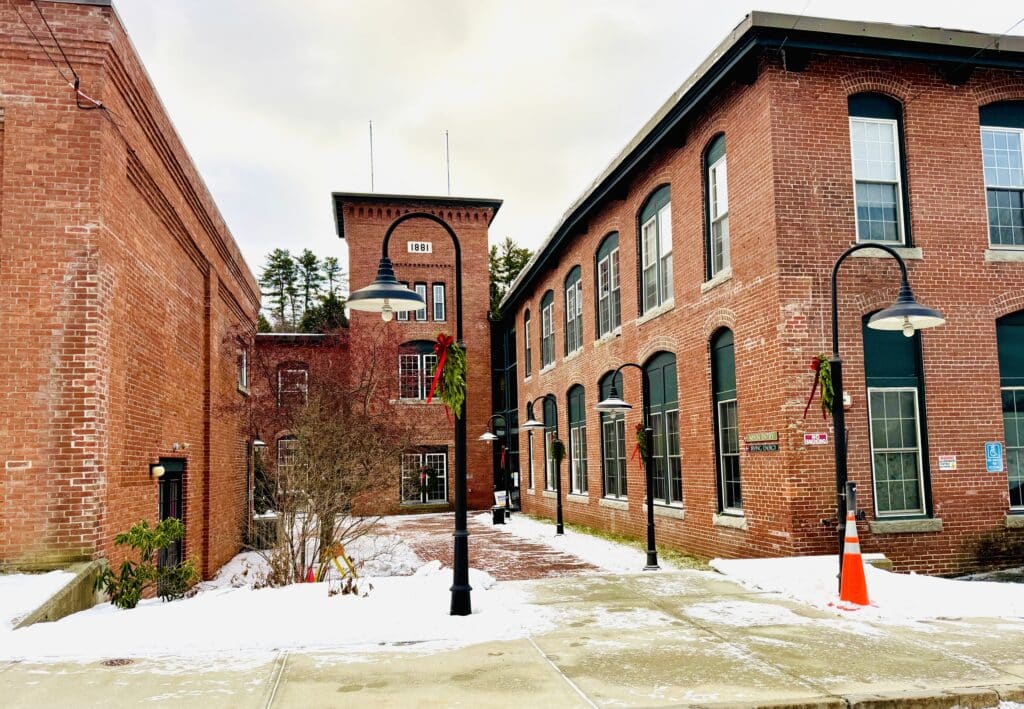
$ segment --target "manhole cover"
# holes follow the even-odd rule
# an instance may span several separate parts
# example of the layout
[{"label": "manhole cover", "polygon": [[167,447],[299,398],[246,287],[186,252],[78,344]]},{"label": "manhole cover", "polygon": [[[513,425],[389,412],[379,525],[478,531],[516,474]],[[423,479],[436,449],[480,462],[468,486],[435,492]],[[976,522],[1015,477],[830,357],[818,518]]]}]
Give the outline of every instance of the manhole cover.
[{"label": "manhole cover", "polygon": [[112,659],[109,659],[102,662],[104,666],[112,667],[116,667],[128,665],[133,663],[133,659],[123,658],[116,658]]}]

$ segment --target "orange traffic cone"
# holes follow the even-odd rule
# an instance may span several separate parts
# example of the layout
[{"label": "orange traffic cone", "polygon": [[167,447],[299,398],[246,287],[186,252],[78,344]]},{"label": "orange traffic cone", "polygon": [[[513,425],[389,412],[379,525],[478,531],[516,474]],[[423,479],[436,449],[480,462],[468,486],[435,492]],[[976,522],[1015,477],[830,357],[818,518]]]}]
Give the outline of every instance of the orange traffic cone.
[{"label": "orange traffic cone", "polygon": [[856,523],[855,512],[851,510],[847,516],[841,580],[840,587],[840,600],[864,606],[870,605],[866,584],[865,572],[860,547]]}]

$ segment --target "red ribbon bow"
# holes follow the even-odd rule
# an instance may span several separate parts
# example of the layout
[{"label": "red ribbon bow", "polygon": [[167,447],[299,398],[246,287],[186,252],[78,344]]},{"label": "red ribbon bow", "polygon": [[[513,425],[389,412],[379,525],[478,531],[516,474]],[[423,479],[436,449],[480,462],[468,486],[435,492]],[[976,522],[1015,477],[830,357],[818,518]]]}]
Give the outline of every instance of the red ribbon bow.
[{"label": "red ribbon bow", "polygon": [[[638,422],[635,426],[636,436],[636,443],[630,458],[630,462],[640,454],[640,444],[643,428],[643,424]],[[644,465],[644,460],[641,455],[640,461],[641,469]]]},{"label": "red ribbon bow", "polygon": [[[818,374],[821,364],[820,358],[816,357],[811,361],[810,368],[815,372],[815,376],[809,398],[808,398],[802,418],[806,419],[807,414],[819,384],[819,378]],[[827,418],[824,408],[822,411],[823,420]]]},{"label": "red ribbon bow", "polygon": [[[427,404],[431,403],[439,384],[445,363],[448,350],[454,343],[454,338],[443,333],[439,333],[436,341],[433,347],[433,350],[438,359],[435,372],[427,399]],[[446,414],[451,421],[451,415],[445,407]]]}]

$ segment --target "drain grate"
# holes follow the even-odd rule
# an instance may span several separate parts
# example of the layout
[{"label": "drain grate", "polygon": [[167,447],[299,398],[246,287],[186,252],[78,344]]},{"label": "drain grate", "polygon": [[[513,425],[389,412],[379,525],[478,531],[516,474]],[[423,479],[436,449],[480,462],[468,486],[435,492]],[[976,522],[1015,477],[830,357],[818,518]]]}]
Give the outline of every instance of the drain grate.
[{"label": "drain grate", "polygon": [[132,664],[134,660],[126,658],[112,658],[114,659],[109,659],[102,662],[103,665],[109,667],[117,667],[124,666]]}]

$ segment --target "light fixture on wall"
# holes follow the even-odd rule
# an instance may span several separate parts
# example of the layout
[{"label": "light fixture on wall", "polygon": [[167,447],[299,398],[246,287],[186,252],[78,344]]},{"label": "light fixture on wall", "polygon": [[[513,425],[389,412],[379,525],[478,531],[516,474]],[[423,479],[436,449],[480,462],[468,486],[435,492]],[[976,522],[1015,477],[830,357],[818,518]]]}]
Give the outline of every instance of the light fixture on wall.
[{"label": "light fixture on wall", "polygon": [[159,464],[150,464],[150,474],[153,479],[158,479],[162,477],[165,473],[165,467]]}]

